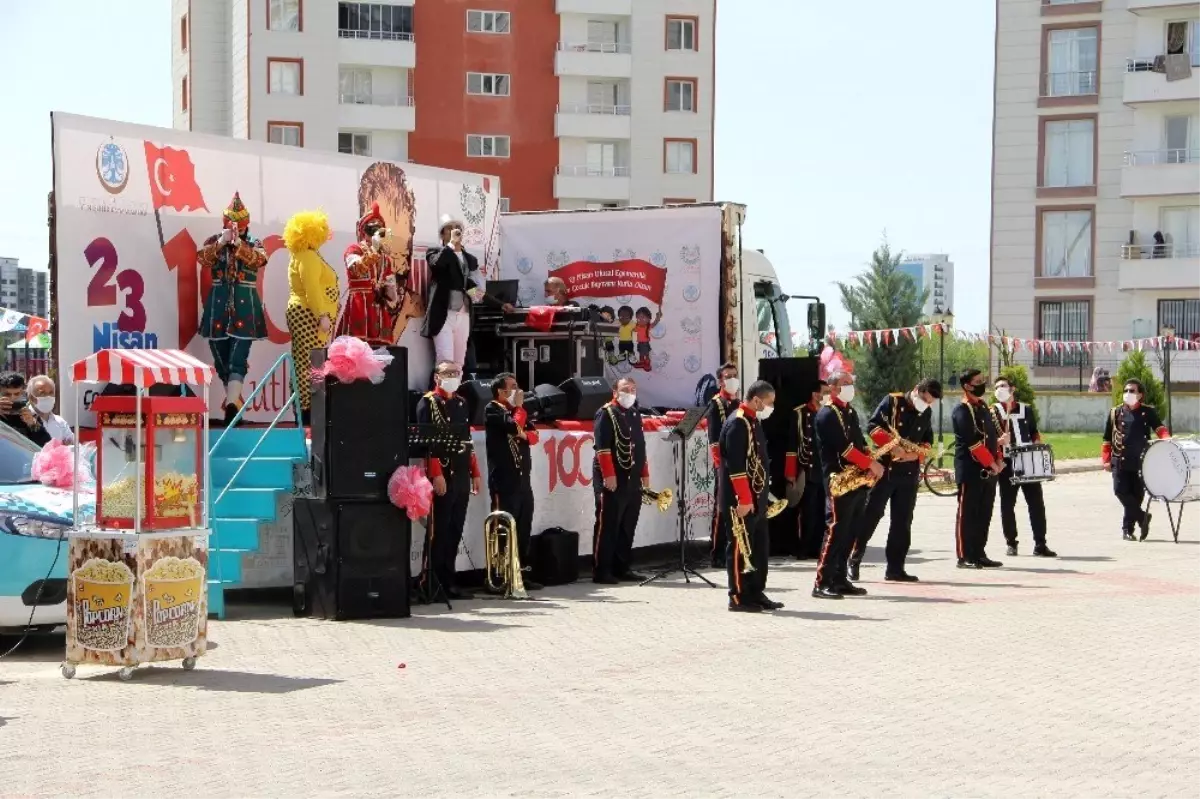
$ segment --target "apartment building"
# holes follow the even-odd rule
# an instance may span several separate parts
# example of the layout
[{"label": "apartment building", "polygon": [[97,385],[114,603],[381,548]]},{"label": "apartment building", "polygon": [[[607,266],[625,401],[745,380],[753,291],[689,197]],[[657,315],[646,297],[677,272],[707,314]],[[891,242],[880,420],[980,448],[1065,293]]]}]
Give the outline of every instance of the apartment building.
[{"label": "apartment building", "polygon": [[926,291],[927,295],[923,310],[923,318],[930,319],[952,313],[954,306],[954,265],[946,254],[907,255],[898,266],[899,271],[910,276],[919,291]]},{"label": "apartment building", "polygon": [[[994,112],[990,322],[1018,337],[1103,341],[1155,336],[1172,327],[1178,336],[1200,339],[1200,2],[1173,0],[998,0]],[[1033,365],[1043,377],[1078,371],[1090,355],[1072,351],[1040,354]]]},{"label": "apartment building", "polygon": [[43,318],[48,318],[48,271],[19,266],[18,258],[0,257],[0,308],[17,311]]},{"label": "apartment building", "polygon": [[173,0],[174,124],[176,128],[499,175],[506,208],[514,211],[711,201],[713,189],[714,51],[715,0],[389,0],[385,2],[340,2],[336,0]]}]

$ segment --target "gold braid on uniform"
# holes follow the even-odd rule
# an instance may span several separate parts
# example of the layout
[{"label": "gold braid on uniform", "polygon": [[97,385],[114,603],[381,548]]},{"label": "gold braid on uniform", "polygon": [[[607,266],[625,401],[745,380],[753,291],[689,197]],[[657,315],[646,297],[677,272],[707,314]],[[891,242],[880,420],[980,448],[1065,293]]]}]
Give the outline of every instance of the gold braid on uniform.
[{"label": "gold braid on uniform", "polygon": [[614,437],[614,458],[618,467],[626,472],[631,472],[634,459],[633,447],[631,436],[623,433],[611,404],[605,409],[613,427]]},{"label": "gold braid on uniform", "polygon": [[1117,406],[1110,411],[1110,415],[1112,428],[1112,439],[1111,443],[1113,456],[1119,458],[1122,456],[1124,447],[1125,433],[1123,427],[1122,415],[1120,412],[1123,406]]},{"label": "gold braid on uniform", "polygon": [[747,471],[753,495],[757,497],[764,491],[767,485],[767,473],[764,465],[758,455],[756,443],[752,428],[745,416],[740,416],[746,426],[748,439],[747,456]]}]

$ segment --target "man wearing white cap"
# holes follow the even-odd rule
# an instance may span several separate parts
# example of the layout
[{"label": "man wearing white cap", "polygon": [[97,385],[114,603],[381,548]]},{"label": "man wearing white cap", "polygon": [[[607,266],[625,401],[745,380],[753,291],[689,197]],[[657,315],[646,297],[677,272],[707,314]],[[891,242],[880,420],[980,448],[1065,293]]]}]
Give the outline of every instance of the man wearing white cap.
[{"label": "man wearing white cap", "polygon": [[464,249],[462,242],[463,224],[446,213],[440,220],[440,235],[443,246],[430,248],[426,255],[430,273],[430,291],[421,334],[434,340],[436,362],[452,362],[461,369],[465,360],[470,330],[470,303],[481,301],[484,296],[478,260]]}]

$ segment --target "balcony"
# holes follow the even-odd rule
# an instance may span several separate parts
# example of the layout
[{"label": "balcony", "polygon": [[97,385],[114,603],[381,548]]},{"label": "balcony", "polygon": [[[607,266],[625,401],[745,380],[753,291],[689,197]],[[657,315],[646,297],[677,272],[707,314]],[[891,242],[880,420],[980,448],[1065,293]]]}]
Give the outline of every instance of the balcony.
[{"label": "balcony", "polygon": [[338,29],[338,62],[346,65],[359,64],[414,69],[416,65],[414,34],[389,31],[370,31]]},{"label": "balcony", "polygon": [[625,166],[603,168],[586,166],[558,166],[553,187],[555,199],[583,199],[604,202],[628,201],[630,196],[630,169]]},{"label": "balcony", "polygon": [[1173,19],[1194,18],[1200,10],[1200,3],[1196,0],[1127,0],[1127,9],[1131,12],[1140,16],[1165,19],[1169,18]]},{"label": "balcony", "polygon": [[1042,16],[1057,16],[1079,14],[1095,14],[1101,10],[1101,0],[1041,0],[1042,7],[1041,12]]},{"label": "balcony", "polygon": [[555,63],[555,76],[573,76],[629,79],[632,75],[631,45],[626,43],[590,42],[575,43],[559,42]]},{"label": "balcony", "polygon": [[1129,105],[1148,103],[1179,101],[1197,101],[1200,97],[1200,54],[1193,53],[1177,56],[1191,63],[1191,76],[1176,80],[1167,80],[1167,56],[1140,57],[1127,59],[1122,101]]},{"label": "balcony", "polygon": [[1039,91],[1039,106],[1045,106],[1084,104],[1095,104],[1098,100],[1097,71],[1080,71],[1045,73],[1041,75]]},{"label": "balcony", "polygon": [[1121,196],[1128,198],[1197,194],[1200,190],[1200,150],[1184,149],[1169,149],[1169,150],[1126,152],[1121,177]]},{"label": "balcony", "polygon": [[1119,267],[1118,288],[1123,291],[1140,290],[1200,290],[1200,243],[1186,242],[1177,244],[1126,245],[1122,247],[1122,260]]},{"label": "balcony", "polygon": [[611,16],[628,16],[632,15],[633,0],[556,0],[556,14],[562,14],[566,13]]},{"label": "balcony", "polygon": [[372,94],[339,94],[338,127],[363,130],[383,130],[413,132],[416,126],[414,101],[412,96],[404,95]]},{"label": "balcony", "polygon": [[617,106],[611,105],[588,104],[572,105],[558,105],[555,121],[556,137],[567,137],[601,139],[629,139],[631,134],[630,107],[626,105]]}]

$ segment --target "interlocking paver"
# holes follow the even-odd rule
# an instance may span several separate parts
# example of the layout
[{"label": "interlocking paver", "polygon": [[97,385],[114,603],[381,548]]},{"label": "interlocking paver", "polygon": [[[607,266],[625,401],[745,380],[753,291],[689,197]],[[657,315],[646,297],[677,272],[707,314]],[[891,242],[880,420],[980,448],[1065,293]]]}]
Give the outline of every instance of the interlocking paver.
[{"label": "interlocking paver", "polygon": [[[590,583],[548,590],[534,603],[457,603],[454,612],[423,607],[412,620],[337,623],[292,619],[287,608],[234,608],[242,620],[211,624],[212,649],[191,674],[169,665],[141,669],[128,684],[109,671],[84,669],[70,683],[60,677],[61,639],[36,642],[0,666],[0,796],[198,795],[211,796],[730,796],[1191,796],[1200,780],[1200,518],[1192,513],[1179,544],[1171,544],[1162,512],[1147,543],[1122,542],[1106,474],[1063,476],[1047,489],[1051,544],[1062,556],[1056,561],[1005,557],[997,518],[988,552],[1008,564],[1002,570],[962,571],[953,568],[954,499],[922,495],[917,505],[912,563],[919,585],[884,584],[880,552],[873,547],[863,574],[869,597],[826,603],[809,597],[813,565],[772,562],[769,592],[788,607],[775,615],[727,614],[723,590],[674,582],[593,590]],[[1020,519],[1024,551],[1030,550],[1027,519]]]}]

